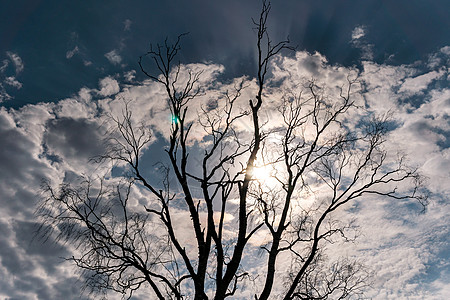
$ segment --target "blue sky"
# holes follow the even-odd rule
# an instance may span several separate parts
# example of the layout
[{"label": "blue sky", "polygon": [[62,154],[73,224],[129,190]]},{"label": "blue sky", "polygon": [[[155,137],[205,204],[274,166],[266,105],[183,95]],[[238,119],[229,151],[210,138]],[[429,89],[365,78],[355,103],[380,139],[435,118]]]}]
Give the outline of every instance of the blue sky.
[{"label": "blue sky", "polygon": [[[137,61],[150,45],[188,31],[180,58],[183,64],[204,68],[204,83],[216,81],[218,91],[235,79],[246,75],[250,83],[255,73],[255,39],[251,18],[259,15],[261,1],[63,1],[5,1],[0,4],[0,298],[9,299],[79,299],[79,283],[68,265],[61,263],[60,257],[71,255],[71,245],[42,243],[33,238],[33,229],[37,223],[34,211],[42,178],[61,179],[84,173],[91,174],[98,169],[87,163],[88,159],[102,151],[99,110],[119,111],[119,98],[134,99],[137,120],[145,120],[147,116],[143,111],[160,112],[164,110],[157,101],[159,90],[140,73]],[[362,237],[354,248],[345,250],[370,262],[377,274],[374,287],[367,295],[374,299],[442,299],[450,293],[449,257],[450,137],[450,89],[449,85],[450,39],[450,2],[446,0],[426,1],[413,0],[389,1],[299,1],[273,1],[269,27],[273,41],[289,37],[297,51],[278,58],[277,66],[296,68],[298,78],[313,77],[331,85],[333,76],[357,70],[364,85],[362,100],[373,112],[394,111],[396,126],[390,135],[389,148],[407,153],[411,160],[428,179],[433,200],[427,213],[419,214],[409,206],[380,201],[373,208],[361,203],[355,216],[363,229]],[[164,123],[165,115],[155,116],[153,122]]]},{"label": "blue sky", "polygon": [[[228,1],[223,3],[218,1],[96,1],[84,2],[62,1],[2,1],[0,17],[0,59],[6,59],[6,51],[17,53],[27,66],[19,78],[24,87],[19,90],[7,87],[9,94],[14,96],[15,101],[4,102],[6,106],[15,106],[38,101],[51,101],[69,96],[83,86],[94,88],[99,78],[125,70],[136,70],[137,58],[144,53],[151,42],[157,42],[184,32],[192,32],[184,44],[183,61],[188,62],[210,61],[227,65],[227,73],[232,76],[252,72],[254,41],[251,19],[260,6],[260,1]],[[424,59],[428,55],[446,45],[450,38],[447,1],[283,1],[273,6],[271,32],[274,37],[290,37],[299,50],[317,51],[326,56],[330,63],[349,65],[358,64],[362,52],[349,42],[352,30],[359,25],[367,29],[366,43],[372,45],[373,60],[380,63],[386,61],[398,65]],[[121,57],[120,62],[110,62],[104,55],[111,52]],[[11,68],[2,76],[12,74]]]}]

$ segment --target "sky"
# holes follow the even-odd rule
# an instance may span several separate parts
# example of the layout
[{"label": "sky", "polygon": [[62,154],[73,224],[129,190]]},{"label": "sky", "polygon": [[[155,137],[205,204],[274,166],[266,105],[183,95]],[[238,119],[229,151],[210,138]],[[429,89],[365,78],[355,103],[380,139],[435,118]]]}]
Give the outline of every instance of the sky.
[{"label": "sky", "polygon": [[[94,174],[100,168],[88,162],[90,158],[103,152],[100,111],[119,112],[123,99],[130,100],[137,121],[149,122],[159,129],[153,144],[156,148],[163,143],[164,123],[168,120],[161,87],[148,80],[139,70],[138,59],[154,44],[173,39],[181,33],[190,32],[182,41],[180,60],[183,65],[204,70],[201,81],[212,94],[226,89],[239,78],[251,83],[254,78],[256,64],[252,18],[258,17],[261,1],[180,1],[72,1],[4,0],[0,5],[0,299],[80,299],[80,280],[68,263],[63,261],[73,250],[70,245],[39,240],[34,234],[39,221],[35,213],[42,179],[67,180],[81,174]],[[450,43],[450,2],[446,0],[424,1],[415,0],[273,1],[268,29],[274,41],[289,38],[296,51],[276,57],[271,75],[277,77],[276,69],[289,68],[292,79],[315,78],[327,85],[335,85],[337,79],[351,72],[358,73],[363,84],[361,99],[369,110],[378,113],[392,112],[395,124],[389,134],[388,149],[403,152],[428,180],[432,202],[424,214],[414,206],[382,199],[376,202],[362,203],[351,212],[361,227],[362,235],[347,251],[369,263],[375,271],[374,286],[366,293],[372,299],[443,299],[450,294],[449,198],[450,194],[450,93],[449,81]]]}]

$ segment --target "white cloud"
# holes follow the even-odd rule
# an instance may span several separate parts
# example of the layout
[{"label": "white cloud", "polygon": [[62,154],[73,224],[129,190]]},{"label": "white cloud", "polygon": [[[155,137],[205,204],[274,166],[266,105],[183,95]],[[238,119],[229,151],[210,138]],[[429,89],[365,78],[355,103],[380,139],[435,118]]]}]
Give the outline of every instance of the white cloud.
[{"label": "white cloud", "polygon": [[[0,103],[15,98],[11,94],[11,88],[17,89],[21,89],[23,85],[16,77],[24,70],[24,65],[22,60],[18,54],[8,51],[7,50],[6,54],[8,58],[2,60],[0,68]],[[11,62],[14,67],[14,71],[12,72],[8,68],[11,64]]]},{"label": "white cloud", "polygon": [[111,64],[117,65],[121,63],[122,59],[117,50],[115,49],[105,54],[105,56]]},{"label": "white cloud", "polygon": [[78,46],[75,46],[74,49],[70,50],[66,52],[66,58],[68,59],[72,58],[75,54],[79,53],[80,50],[79,50]]},{"label": "white cloud", "polygon": [[22,83],[17,80],[14,76],[10,76],[5,78],[4,83],[17,89],[21,89],[22,87]]},{"label": "white cloud", "polygon": [[450,46],[444,46],[446,47],[442,47],[440,50],[440,52],[441,52],[446,55],[449,56],[450,56]]},{"label": "white cloud", "polygon": [[8,94],[2,82],[0,82],[0,103],[4,102],[4,101],[12,99],[12,96]]},{"label": "white cloud", "polygon": [[[121,77],[105,77],[99,81],[99,90],[83,88],[74,96],[51,104],[28,105],[19,110],[0,109],[0,139],[6,143],[0,149],[0,201],[2,208],[0,215],[0,262],[0,277],[9,279],[0,284],[8,295],[15,295],[13,278],[20,278],[31,287],[38,283],[53,295],[60,295],[59,282],[73,278],[72,269],[52,269],[51,265],[60,264],[43,252],[49,251],[49,245],[31,248],[15,237],[26,237],[24,229],[29,228],[33,207],[29,199],[35,199],[41,177],[50,177],[59,182],[71,174],[93,174],[98,166],[87,163],[88,158],[101,152],[105,120],[99,113],[104,112],[120,115],[124,101],[128,101],[136,125],[142,121],[166,137],[169,132],[170,118],[164,88],[159,84],[148,80],[140,83],[134,82],[134,71],[123,73],[126,85],[119,81]],[[366,261],[376,272],[374,288],[367,294],[375,299],[438,299],[448,291],[449,278],[445,274],[421,284],[422,279],[428,270],[437,266],[443,259],[439,252],[449,248],[444,242],[448,233],[449,206],[436,201],[425,215],[417,215],[408,208],[408,203],[365,198],[354,212],[345,212],[347,218],[354,216],[364,233],[355,244],[340,246],[335,253],[353,255]],[[398,124],[388,137],[388,150],[401,149],[408,153],[412,160],[430,179],[430,188],[438,195],[450,195],[448,184],[450,164],[450,150],[442,145],[448,138],[450,107],[450,90],[444,87],[433,87],[432,81],[445,79],[449,72],[443,68],[438,71],[419,72],[415,65],[393,66],[366,61],[361,76],[365,93],[358,101],[364,101],[370,110],[377,113],[393,110]],[[292,82],[303,82],[314,77],[318,84],[328,85],[327,91],[333,95],[345,81],[349,73],[357,73],[355,69],[329,64],[324,56],[318,53],[297,52],[294,56],[277,58],[273,66],[272,88],[267,89],[263,120],[276,123],[278,117],[276,109],[283,94],[277,87],[295,89],[303,87]],[[224,66],[209,64],[182,65],[181,74],[188,69],[196,71],[204,69],[199,84],[205,87],[205,95],[201,95],[189,105],[191,114],[189,121],[195,121],[200,108],[215,100],[213,107],[220,107],[225,92],[233,91],[234,85],[243,79],[248,87],[236,104],[238,110],[246,108],[255,93],[255,81],[250,78],[237,78],[228,82],[221,82],[218,78]],[[406,95],[426,95],[427,100],[414,108],[400,101]],[[182,212],[176,215],[178,232],[184,233],[189,215]],[[256,256],[246,261],[252,271],[258,272],[259,263],[264,256]],[[201,127],[194,122],[191,133],[195,139],[201,139],[204,134]],[[148,200],[148,196],[135,190],[137,196],[136,207]],[[227,233],[233,234],[233,215],[228,215]],[[38,289],[30,288],[27,294],[16,297],[37,297]],[[121,63],[120,56],[113,50],[111,55],[111,63]],[[21,270],[12,264],[28,265],[30,269]],[[264,238],[264,231],[255,236],[260,243]],[[247,125],[243,121],[237,128],[244,131]],[[187,76],[180,76],[179,83],[186,82]],[[63,247],[58,254],[70,250]],[[361,31],[354,37],[363,38]],[[25,270],[32,275],[23,277]],[[100,171],[104,172],[111,167],[106,166]]]},{"label": "white cloud", "polygon": [[351,38],[353,41],[356,40],[360,39],[366,35],[366,31],[365,26],[357,26],[359,27],[355,27],[352,32]]},{"label": "white cloud", "polygon": [[446,65],[448,66],[450,62],[450,46],[446,46],[441,48],[438,52],[430,54],[429,56],[428,63],[429,68],[433,69],[441,65],[445,66]]},{"label": "white cloud", "polygon": [[411,78],[406,78],[403,83],[400,87],[399,91],[400,93],[404,93],[407,95],[412,95],[417,94],[421,92],[426,89],[431,82],[443,76],[444,76],[445,72],[444,70],[439,71],[441,72],[433,71],[429,72],[425,74],[415,77]]},{"label": "white cloud", "polygon": [[374,57],[373,50],[374,45],[372,44],[364,44],[360,46],[360,48],[362,51],[362,53],[361,58],[364,60],[373,60]]},{"label": "white cloud", "polygon": [[9,58],[13,63],[15,65],[16,75],[17,75],[22,72],[24,68],[24,64],[21,58],[18,54],[8,51],[6,53]]},{"label": "white cloud", "polygon": [[358,26],[353,29],[351,36],[351,42],[354,47],[360,49],[361,51],[361,58],[364,60],[372,60],[373,58],[373,49],[374,45],[369,43],[365,41],[364,37],[366,36],[367,32],[367,30],[365,26]]},{"label": "white cloud", "polygon": [[380,65],[366,60],[363,64],[363,70],[361,74],[361,80],[367,92],[364,93],[364,98],[367,104],[372,110],[380,112],[385,112],[396,109],[397,102],[399,97],[396,92],[400,85],[406,78],[413,77],[416,73],[415,69],[408,66],[392,66],[384,64]]},{"label": "white cloud", "polygon": [[107,97],[116,94],[121,90],[117,81],[111,77],[107,77],[102,79],[101,79],[99,83],[100,90],[98,92],[99,95]]},{"label": "white cloud", "polygon": [[58,118],[70,118],[74,119],[81,118],[89,119],[93,117],[97,112],[97,108],[95,103],[83,101],[83,97],[91,97],[90,91],[81,90],[77,97],[65,99],[58,102],[54,109],[54,113],[56,114]]},{"label": "white cloud", "polygon": [[[361,77],[365,87],[364,97],[369,108],[376,113],[394,109],[397,121],[404,124],[390,134],[388,148],[392,150],[402,149],[408,151],[414,165],[419,165],[430,179],[432,189],[442,195],[449,192],[445,183],[449,176],[449,150],[442,150],[438,144],[446,138],[439,130],[448,130],[449,100],[449,92],[444,89],[431,91],[429,85],[434,80],[445,78],[446,70],[433,71],[417,76],[418,71],[415,66],[392,66],[366,62]],[[368,204],[357,211],[357,216],[366,236],[359,241],[354,250],[373,267],[377,274],[375,288],[369,292],[374,298],[413,299],[414,295],[419,299],[430,295],[427,290],[420,287],[418,278],[440,258],[434,256],[433,251],[427,248],[428,243],[435,243],[424,237],[430,236],[425,232],[438,228],[447,222],[445,218],[432,217],[428,214],[420,216],[404,207],[402,203],[388,202],[373,198],[375,205]],[[276,63],[274,71],[274,82],[280,83],[282,87],[287,87],[293,82],[314,77],[321,83],[334,87],[340,86],[346,79],[346,75],[355,70],[328,65],[326,58],[317,53],[312,55],[307,53],[298,52],[295,57],[282,57]],[[425,102],[417,109],[411,112],[408,104],[402,104],[400,100],[406,93],[414,95],[427,93],[429,101]],[[275,90],[268,90],[268,98],[279,99]],[[441,208],[441,216],[449,212],[447,206]],[[226,89],[215,81],[216,88]],[[443,286],[437,280],[432,286]],[[133,87],[128,92],[137,96]],[[441,237],[435,237],[439,240],[444,239],[444,232]],[[250,93],[245,99],[252,98]],[[191,108],[199,105],[194,103]],[[290,73],[284,71],[284,66]],[[209,96],[215,92],[209,91]]]},{"label": "white cloud", "polygon": [[134,80],[136,72],[135,70],[130,70],[132,71],[128,71],[123,74],[123,76],[127,82],[132,82]]},{"label": "white cloud", "polygon": [[[428,187],[434,194],[433,200],[437,202],[431,205],[430,211],[424,215],[416,216],[405,207],[401,210],[401,204],[391,203],[384,208],[375,209],[371,207],[372,212],[379,214],[374,218],[369,218],[369,209],[357,212],[364,223],[362,227],[367,233],[367,240],[359,240],[362,249],[375,249],[386,242],[376,238],[382,235],[388,238],[385,250],[375,253],[371,252],[366,254],[369,264],[376,267],[379,273],[376,285],[368,296],[378,299],[441,299],[439,295],[446,294],[441,281],[443,277],[424,282],[428,270],[436,269],[444,257],[438,251],[448,251],[449,246],[436,241],[445,240],[444,236],[448,235],[448,229],[444,224],[448,223],[449,206],[441,203],[450,196],[447,182],[450,175],[450,155],[449,140],[450,126],[448,119],[450,112],[450,91],[443,85],[430,85],[434,81],[447,79],[448,72],[442,59],[433,59],[433,65],[427,65],[438,70],[425,72],[421,71],[415,66],[391,66],[365,62],[362,76],[367,90],[364,96],[371,109],[377,112],[389,110],[394,111],[397,128],[390,133],[388,147],[390,151],[401,150],[408,155],[410,164],[420,167],[422,174],[428,177]],[[413,106],[403,98],[412,96],[420,97],[421,101]],[[389,217],[388,228],[376,231],[386,225],[379,220]],[[396,224],[392,222],[397,218],[405,221]],[[389,243],[390,233],[394,233]],[[373,241],[373,246],[367,241]],[[434,53],[432,57],[438,57]],[[440,243],[435,249],[436,243]]]}]

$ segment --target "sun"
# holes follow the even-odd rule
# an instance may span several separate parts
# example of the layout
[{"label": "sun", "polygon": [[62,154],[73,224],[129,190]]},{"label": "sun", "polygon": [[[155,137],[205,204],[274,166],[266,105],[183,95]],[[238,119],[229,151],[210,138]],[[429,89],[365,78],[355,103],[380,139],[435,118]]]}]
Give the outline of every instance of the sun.
[{"label": "sun", "polygon": [[253,168],[252,177],[255,179],[262,181],[269,179],[272,175],[272,170],[267,166],[256,166]]},{"label": "sun", "polygon": [[275,177],[275,171],[273,167],[269,165],[264,165],[260,166],[256,165],[257,166],[253,167],[252,174],[252,178],[256,180],[260,183],[269,187],[273,187],[276,185],[277,181]]}]

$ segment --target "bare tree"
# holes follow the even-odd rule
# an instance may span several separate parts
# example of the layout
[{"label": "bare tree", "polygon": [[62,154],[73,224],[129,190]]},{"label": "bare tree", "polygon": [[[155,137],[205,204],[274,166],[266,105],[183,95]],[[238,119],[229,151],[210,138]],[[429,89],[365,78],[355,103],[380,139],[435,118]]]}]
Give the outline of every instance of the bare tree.
[{"label": "bare tree", "polygon": [[[347,126],[349,111],[364,109],[357,106],[352,96],[358,80],[349,76],[337,95],[330,95],[314,80],[299,84],[301,92],[285,91],[279,100],[278,112],[282,123],[269,129],[261,115],[264,108],[271,60],[284,50],[293,50],[288,40],[272,43],[267,31],[267,20],[271,5],[264,2],[259,19],[254,20],[257,42],[258,61],[256,94],[245,110],[237,104],[245,87],[243,82],[224,95],[220,105],[203,106],[198,121],[205,133],[201,161],[191,162],[190,153],[198,150],[199,145],[192,143],[191,130],[194,124],[187,116],[197,113],[189,110],[190,104],[204,92],[199,84],[201,72],[186,71],[176,60],[182,35],[172,44],[166,42],[153,48],[138,61],[142,72],[165,88],[168,106],[173,116],[167,146],[164,150],[169,162],[153,166],[162,173],[162,179],[145,177],[141,161],[143,154],[151,142],[151,130],[143,125],[136,125],[130,108],[126,102],[121,116],[110,116],[115,128],[107,135],[105,154],[95,159],[98,163],[112,161],[127,167],[128,173],[116,184],[86,178],[79,184],[65,184],[56,189],[48,182],[44,188],[46,199],[39,208],[44,234],[54,234],[78,247],[80,255],[70,259],[85,272],[87,284],[95,290],[113,290],[129,296],[144,284],[149,286],[158,299],[220,299],[240,297],[244,291],[251,290],[255,299],[330,299],[359,298],[369,283],[370,273],[361,262],[343,258],[333,261],[327,260],[326,245],[337,240],[353,240],[353,223],[332,218],[338,210],[351,202],[368,196],[389,197],[393,199],[416,199],[425,205],[427,196],[420,192],[421,179],[416,170],[407,167],[402,156],[393,164],[384,147],[388,120],[385,116],[367,118],[356,127]],[[129,207],[133,187],[150,193],[146,206],[139,210]],[[181,236],[176,223],[182,216],[191,224],[194,240],[188,242]],[[237,123],[251,119],[251,135],[239,130]],[[245,261],[257,251],[261,257],[257,269]],[[271,184],[260,178],[257,174],[260,167],[271,173]],[[266,233],[265,241],[255,245],[252,241],[256,235]],[[148,58],[156,68],[156,74],[144,66]],[[236,216],[234,224],[226,223],[226,215]],[[412,183],[410,190],[401,188],[406,181]]]}]

